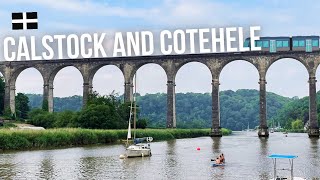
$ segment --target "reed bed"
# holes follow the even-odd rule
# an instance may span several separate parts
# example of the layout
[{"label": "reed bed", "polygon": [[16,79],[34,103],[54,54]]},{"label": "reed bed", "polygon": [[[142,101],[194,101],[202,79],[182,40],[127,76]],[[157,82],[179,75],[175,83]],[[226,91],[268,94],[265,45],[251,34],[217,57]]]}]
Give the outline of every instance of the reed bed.
[{"label": "reed bed", "polygon": [[[88,145],[101,144],[108,144],[117,142],[122,139],[126,139],[127,135],[127,130],[95,130],[91,129],[69,128],[63,128],[59,129],[35,130],[3,129],[0,130],[0,150],[17,150],[40,149],[60,147],[67,147]],[[204,136],[209,136],[210,132],[210,129],[137,129],[136,132],[136,137],[145,137],[149,136],[153,137],[154,141],[168,140],[172,139],[187,138],[192,138]],[[223,135],[231,134],[231,131],[226,129],[222,129]]]}]

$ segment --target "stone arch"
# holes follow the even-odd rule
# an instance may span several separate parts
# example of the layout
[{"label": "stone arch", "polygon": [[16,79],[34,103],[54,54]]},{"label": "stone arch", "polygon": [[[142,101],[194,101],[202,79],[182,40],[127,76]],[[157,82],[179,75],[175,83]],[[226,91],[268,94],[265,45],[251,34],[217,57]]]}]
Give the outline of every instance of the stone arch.
[{"label": "stone arch", "polygon": [[8,99],[9,102],[5,102],[8,103],[10,106],[11,111],[14,115],[16,111],[15,103],[15,99],[16,81],[18,77],[21,73],[23,71],[26,69],[31,68],[32,68],[36,69],[41,75],[44,83],[44,75],[42,71],[36,66],[20,66],[12,72],[10,79],[7,79],[9,84],[9,88],[8,92],[11,94],[9,96],[5,98]]},{"label": "stone arch", "polygon": [[35,66],[24,66],[17,68],[11,75],[10,79],[9,83],[10,81],[10,86],[15,86],[15,85],[17,78],[21,73],[23,71],[30,68],[32,68],[36,69],[41,75],[44,83],[45,79],[44,80],[45,76],[43,71],[41,71],[41,69],[39,67]]},{"label": "stone arch", "polygon": [[[163,81],[163,85],[165,85],[167,83],[168,79],[167,73],[165,69],[159,64],[157,63],[153,63],[153,62],[151,63],[146,63],[140,66],[136,70],[134,74],[134,75],[138,73],[139,70],[150,70],[152,68],[156,71],[160,70],[159,71],[161,80],[161,84]],[[141,87],[139,83],[140,83],[146,79],[148,79],[148,77],[143,77],[142,78],[141,73],[137,75],[137,86],[139,90],[137,91],[140,92],[141,92]],[[151,77],[155,74],[149,73],[148,73],[150,76]],[[162,78],[164,73],[165,79],[163,80]],[[158,89],[153,89],[150,91],[155,91]],[[164,91],[166,92],[166,88],[163,89],[165,89]],[[153,86],[157,86],[158,82],[157,84]],[[149,79],[150,81],[152,80],[150,79]],[[155,82],[157,81],[152,81]],[[159,80],[158,78],[157,80]]]},{"label": "stone arch", "polygon": [[258,75],[257,80],[259,80],[259,76],[260,76],[259,70],[256,64],[253,63],[249,61],[241,59],[237,60],[234,60],[230,61],[224,65],[222,69],[221,70],[220,72],[219,70],[219,76],[218,78],[220,82],[222,72],[231,64],[235,62],[240,62],[246,64],[246,67],[252,67],[256,70],[255,71]]},{"label": "stone arch", "polygon": [[[302,63],[296,59],[292,58],[288,58],[284,57],[285,58],[277,58],[265,69],[267,69],[266,74],[266,80],[268,88],[273,92],[281,95],[285,94],[290,97],[291,90],[286,92],[285,90],[291,89],[295,89],[297,88],[297,84],[305,83],[306,86],[310,75],[310,72],[303,62]],[[297,76],[295,77],[295,72],[292,73],[294,74],[286,74],[290,72],[288,72],[284,74],[283,72],[279,73],[279,69],[281,70],[286,68],[281,68],[284,66],[291,69],[296,70],[302,74],[302,76]],[[285,82],[289,79],[293,79],[291,78],[295,78],[295,82],[294,84],[286,84],[282,85],[284,81]],[[304,90],[299,93],[306,93],[305,96],[307,96],[308,95],[307,86]],[[279,88],[275,89],[273,88],[277,86],[278,87],[286,87],[284,88]],[[290,65],[294,65],[294,67],[290,67]],[[280,68],[276,70],[275,69],[276,67]],[[292,94],[293,97],[297,94]],[[281,82],[280,84],[280,80],[282,80]]]},{"label": "stone arch", "polygon": [[173,79],[175,80],[177,74],[180,69],[185,65],[189,63],[193,63],[193,62],[202,64],[206,66],[210,72],[212,77],[213,77],[214,72],[213,71],[208,64],[208,61],[204,61],[204,62],[200,60],[196,60],[192,61],[186,61],[182,63],[180,63],[176,66],[175,70],[176,69],[173,75]]},{"label": "stone arch", "polygon": [[[188,107],[188,104],[182,103],[177,98],[175,107],[176,113],[176,120],[175,125],[181,128],[183,127],[188,128],[195,126],[198,128],[210,127],[212,120],[212,104],[205,104],[209,101],[203,101],[203,98],[208,98],[212,92],[212,72],[210,68],[206,63],[206,61],[190,61],[188,62],[184,62],[180,64],[179,68],[176,72],[174,82],[175,90],[181,95],[176,95],[181,97],[182,94],[186,94],[183,96],[189,96],[188,93],[189,91],[195,94],[191,97],[198,96],[202,98],[197,98],[189,103],[195,103],[204,105],[200,107],[207,113],[202,113],[197,116],[199,117],[192,116],[192,112],[194,107]],[[197,122],[201,122],[201,125],[199,126],[195,123],[195,119]],[[191,70],[194,75],[197,71],[197,76],[190,74]],[[187,107],[188,111],[184,111]]]},{"label": "stone arch", "polygon": [[[246,128],[249,123],[251,129],[260,124],[259,123],[259,119],[255,118],[259,116],[259,106],[251,106],[253,102],[252,98],[256,98],[259,99],[259,72],[257,68],[254,64],[244,60],[240,59],[241,60],[234,60],[227,63],[219,73],[219,92],[220,114],[220,126],[223,127],[234,130],[242,130]],[[228,112],[227,107],[233,108],[231,109],[236,109],[240,112],[255,112],[249,114],[247,113],[241,115],[243,116],[238,116],[238,112],[232,113]],[[241,100],[241,105],[234,97],[234,95],[241,95],[237,98]],[[240,96],[247,93],[251,97],[245,96]],[[238,120],[241,119],[241,121]]]},{"label": "stone arch", "polygon": [[[42,71],[40,71],[34,67],[29,67],[24,69],[23,69],[15,79],[15,86],[16,88],[18,84],[17,83],[17,82],[19,78],[23,78],[24,76],[23,72],[24,73],[27,72],[25,71],[30,72],[30,70],[35,72],[36,73],[38,74],[32,74],[38,77],[40,75],[39,79],[40,78],[41,79],[34,81],[41,86],[41,95],[43,92],[43,87],[42,89],[44,82],[44,77],[41,72]],[[33,76],[31,77],[30,75],[29,78],[33,78]],[[20,82],[21,84],[21,79]],[[42,83],[41,81],[42,79]]]},{"label": "stone arch", "polygon": [[175,83],[177,80],[177,74],[182,71],[181,70],[184,66],[185,68],[187,64],[188,65],[196,63],[202,66],[203,68],[204,66],[206,70],[207,69],[210,74],[210,78],[211,78],[209,82],[210,84],[212,81],[212,77],[213,77],[212,73],[213,74],[211,69],[210,68],[206,63],[197,61],[189,61],[191,62],[183,63],[183,65],[178,67],[180,68],[176,70],[178,71],[175,72],[174,79]]},{"label": "stone arch", "polygon": [[61,70],[67,67],[73,67],[77,69],[80,73],[82,77],[83,83],[85,79],[84,80],[84,75],[82,71],[76,66],[72,65],[61,65],[63,66],[59,66],[55,68],[51,71],[49,75],[49,79],[47,80],[49,80],[49,84],[53,84],[55,78],[58,73]]},{"label": "stone arch", "polygon": [[106,66],[113,66],[117,67],[122,73],[123,77],[124,76],[123,71],[121,71],[120,66],[119,64],[110,64],[106,63],[108,64],[100,64],[96,66],[95,66],[90,70],[89,75],[89,83],[93,84],[92,83],[93,79],[96,73],[102,68]]},{"label": "stone arch", "polygon": [[119,69],[119,65],[117,64],[103,64],[96,66],[93,68],[91,70],[89,74],[89,84],[92,85],[91,89],[93,86],[93,82],[95,75],[96,77],[97,72],[101,70],[102,68],[107,67],[113,67],[117,69],[117,71],[121,72],[121,75],[123,76],[121,76],[123,80],[123,82],[122,87],[124,83],[124,75],[120,68]]},{"label": "stone arch", "polygon": [[281,55],[279,56],[278,56],[270,60],[270,61],[266,67],[266,73],[267,73],[272,64],[273,64],[278,61],[284,59],[292,59],[301,63],[306,69],[310,76],[311,71],[308,65],[305,60],[304,60],[300,57],[288,55]]},{"label": "stone arch", "polygon": [[260,75],[259,71],[259,67],[258,63],[253,60],[249,58],[233,58],[231,59],[230,59],[226,61],[222,61],[222,63],[219,67],[218,70],[217,74],[218,72],[218,79],[220,79],[220,75],[222,71],[228,64],[233,62],[236,61],[244,61],[249,63],[255,67],[258,72],[259,76]]},{"label": "stone arch", "polygon": [[167,77],[168,80],[168,74],[167,70],[163,65],[162,63],[154,62],[150,61],[152,62],[146,62],[140,63],[136,65],[134,65],[130,75],[130,79],[133,79],[134,76],[139,69],[143,66],[149,64],[155,64],[160,66],[164,71]]},{"label": "stone arch", "polygon": [[[308,67],[301,57],[296,57],[280,56],[282,57],[277,57],[273,59],[267,68],[266,75],[267,86],[270,92],[276,93],[282,96],[292,97],[299,96],[310,96],[310,87],[308,81],[310,76],[310,72],[308,69]],[[302,121],[306,122],[310,118],[308,113],[302,114]],[[286,68],[291,70],[285,73],[279,71]],[[271,113],[267,107],[267,118]],[[310,103],[308,103],[308,108],[310,111]],[[269,99],[268,94],[265,99]],[[290,80],[295,83],[289,83]],[[281,126],[284,126],[281,122],[280,119]],[[279,122],[275,122],[276,125]],[[294,79],[294,81],[291,80]]]}]

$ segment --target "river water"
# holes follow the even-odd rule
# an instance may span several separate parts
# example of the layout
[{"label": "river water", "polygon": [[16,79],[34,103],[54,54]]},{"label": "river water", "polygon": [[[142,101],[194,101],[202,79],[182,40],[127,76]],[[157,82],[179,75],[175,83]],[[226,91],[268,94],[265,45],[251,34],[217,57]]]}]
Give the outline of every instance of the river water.
[{"label": "river water", "polygon": [[[272,153],[285,154],[291,154],[300,156],[294,162],[294,175],[305,177],[309,179],[320,179],[320,146],[319,139],[309,139],[307,134],[301,134],[289,133],[287,138],[283,133],[272,133],[268,139],[259,139],[256,132],[234,132],[233,135],[220,138],[205,137],[189,139],[181,139],[169,141],[155,142],[151,144],[152,152],[152,156],[148,157],[127,159],[119,159],[119,155],[125,153],[125,146],[121,144],[89,147],[69,148],[65,149],[7,152],[0,154],[0,179],[114,179],[202,179],[227,180],[250,179],[255,180],[272,178],[273,174],[273,167],[272,160],[266,157]],[[212,167],[210,159],[215,157],[221,153],[225,153],[226,165],[223,167]],[[278,168],[289,168],[289,162],[286,160],[277,161]],[[277,171],[281,174],[289,174],[289,171]],[[199,146],[200,150],[196,150]]]}]

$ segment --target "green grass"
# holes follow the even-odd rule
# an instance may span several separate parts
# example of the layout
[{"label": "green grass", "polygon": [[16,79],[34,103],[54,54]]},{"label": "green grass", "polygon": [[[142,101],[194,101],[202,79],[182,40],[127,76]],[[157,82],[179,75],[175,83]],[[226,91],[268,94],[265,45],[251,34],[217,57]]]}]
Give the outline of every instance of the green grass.
[{"label": "green grass", "polygon": [[[127,134],[127,130],[94,130],[90,129],[70,128],[63,128],[59,129],[37,130],[18,130],[0,129],[0,150],[15,150],[38,149],[58,147],[64,147],[77,146],[99,144],[107,144],[116,142],[122,139],[126,139]],[[204,136],[209,136],[210,132],[210,129],[138,129],[136,132],[136,137],[144,137],[149,136],[153,137],[154,141],[168,140],[172,139],[185,138],[192,138]],[[222,130],[223,135],[231,134],[231,130],[223,129]]]},{"label": "green grass", "polygon": [[3,126],[0,126],[0,129],[8,129],[14,127],[16,127],[16,125],[12,123],[4,123]]}]

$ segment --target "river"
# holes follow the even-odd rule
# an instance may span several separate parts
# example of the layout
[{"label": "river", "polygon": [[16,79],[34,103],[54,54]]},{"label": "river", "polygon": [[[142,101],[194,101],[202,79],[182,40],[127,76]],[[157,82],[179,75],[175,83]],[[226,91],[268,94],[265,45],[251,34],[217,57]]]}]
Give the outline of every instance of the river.
[{"label": "river", "polygon": [[[299,156],[294,162],[294,175],[305,177],[309,179],[320,179],[320,148],[319,139],[309,139],[307,134],[289,133],[287,138],[283,133],[272,133],[268,139],[259,139],[256,132],[234,132],[233,135],[217,138],[205,137],[157,142],[151,144],[152,152],[152,156],[148,157],[127,159],[119,159],[119,155],[125,153],[125,146],[121,144],[48,150],[20,151],[0,153],[0,179],[114,179],[194,179],[237,180],[242,179],[247,180],[268,179],[273,177],[273,167],[272,160],[267,158],[267,155],[274,153],[283,154],[291,154]],[[211,163],[210,159],[215,157],[221,153],[225,153],[226,165],[223,167],[211,167]],[[286,160],[277,161],[279,168],[289,168],[289,162]],[[279,171],[280,174],[289,174],[289,171]],[[199,146],[200,150],[196,150]]]}]

